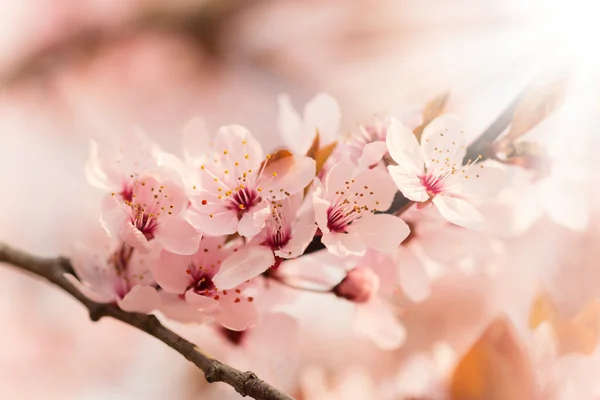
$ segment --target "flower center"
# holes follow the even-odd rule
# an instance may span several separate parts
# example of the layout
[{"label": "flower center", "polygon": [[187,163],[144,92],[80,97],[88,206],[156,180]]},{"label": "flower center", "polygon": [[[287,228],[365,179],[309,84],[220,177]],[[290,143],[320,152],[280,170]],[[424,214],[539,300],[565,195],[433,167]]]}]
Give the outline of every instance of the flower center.
[{"label": "flower center", "polygon": [[231,193],[229,199],[229,203],[227,207],[233,210],[237,210],[241,213],[243,213],[253,206],[257,204],[261,199],[257,190],[250,188],[246,186],[242,186],[236,190],[238,191]]},{"label": "flower center", "polygon": [[211,277],[204,275],[197,279],[193,286],[193,289],[197,294],[207,296],[213,295],[216,291],[216,288],[211,278]]},{"label": "flower center", "polygon": [[266,220],[267,236],[263,244],[268,246],[274,250],[278,250],[287,245],[291,238],[291,226],[281,211],[283,204],[274,202],[272,202],[272,206],[271,217]]},{"label": "flower center", "polygon": [[361,201],[366,196],[372,196],[374,192],[369,190],[368,185],[363,188],[356,188],[355,181],[346,182],[346,191],[336,191],[336,196],[333,201],[327,212],[328,220],[327,227],[331,232],[346,233],[346,228],[356,220],[362,217],[363,213],[375,212],[375,209],[371,209]]},{"label": "flower center", "polygon": [[428,174],[420,176],[420,181],[422,185],[426,188],[427,193],[431,198],[438,194],[444,191],[444,176],[436,176],[432,174],[428,173]]}]

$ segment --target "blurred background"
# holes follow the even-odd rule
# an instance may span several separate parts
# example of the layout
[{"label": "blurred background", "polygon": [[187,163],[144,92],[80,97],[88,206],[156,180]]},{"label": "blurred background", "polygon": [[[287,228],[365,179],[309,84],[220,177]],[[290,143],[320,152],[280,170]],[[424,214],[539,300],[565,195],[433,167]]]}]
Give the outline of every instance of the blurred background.
[{"label": "blurred background", "polygon": [[[87,0],[1,0],[0,36],[0,240],[41,255],[65,254],[76,237],[98,219],[100,193],[87,185],[83,169],[90,139],[109,143],[132,126],[140,126],[166,150],[180,153],[181,128],[190,117],[200,114],[214,132],[221,124],[238,123],[247,126],[269,150],[281,144],[276,125],[278,93],[289,93],[298,108],[319,91],[330,92],[341,104],[345,133],[374,114],[400,107],[419,107],[443,92],[450,92],[447,109],[463,118],[470,139],[476,139],[540,70],[569,62],[587,93],[597,90],[594,7],[589,1],[443,0],[172,0]],[[160,342],[113,320],[90,322],[83,308],[61,292],[10,268],[0,270],[0,397],[14,399],[231,399],[239,398],[229,387],[204,383],[201,373]],[[407,318],[407,325],[424,332],[397,353],[383,352],[350,331],[352,305],[334,298],[306,294],[292,310],[299,318],[298,342],[291,347],[304,356],[296,357],[284,343],[257,343],[248,353],[271,360],[265,366],[256,365],[207,328],[175,326],[176,330],[241,368],[251,368],[301,399],[361,399],[394,397],[362,395],[375,375],[386,375],[408,353],[431,346],[441,336],[465,347],[499,309],[528,310],[531,296],[504,296],[507,287],[515,292],[535,290],[537,280],[509,268],[498,283],[443,280],[430,300]],[[589,135],[588,151],[581,159],[593,160],[594,135]],[[451,292],[452,308],[441,313],[438,305],[448,299]],[[326,392],[343,381],[339,392]],[[547,242],[536,243],[538,249],[547,250]],[[351,366],[338,372],[339,365]]]}]

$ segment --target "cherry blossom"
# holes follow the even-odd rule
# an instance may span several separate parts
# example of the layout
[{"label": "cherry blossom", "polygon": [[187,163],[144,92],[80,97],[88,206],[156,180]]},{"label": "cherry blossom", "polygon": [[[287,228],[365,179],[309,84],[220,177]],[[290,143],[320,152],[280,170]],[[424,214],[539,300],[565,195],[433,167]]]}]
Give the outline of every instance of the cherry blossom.
[{"label": "cherry blossom", "polygon": [[376,214],[376,211],[384,211],[389,208],[397,191],[387,173],[382,169],[358,169],[347,157],[333,166],[326,176],[323,182],[317,181],[318,186],[313,195],[313,203],[316,221],[322,234],[322,242],[330,252],[342,257],[350,255],[363,255],[370,248],[385,252],[393,252],[409,234],[408,226],[400,218],[386,214]]},{"label": "cherry blossom", "polygon": [[370,249],[359,262],[333,290],[336,295],[354,302],[356,310],[354,325],[355,329],[369,337],[378,346],[383,349],[389,350],[397,348],[403,344],[406,338],[406,332],[404,326],[398,318],[399,313],[393,303],[396,287],[395,264],[391,256]]},{"label": "cherry blossom", "polygon": [[270,215],[270,202],[281,199],[302,191],[311,181],[315,174],[315,161],[307,157],[292,157],[271,161],[271,155],[264,157],[260,144],[253,138],[248,130],[238,125],[231,125],[221,128],[215,139],[210,161],[205,165],[201,165],[197,174],[197,181],[190,199],[193,206],[188,220],[197,228],[208,235],[224,235],[238,232],[244,236],[250,237],[255,235],[263,228],[265,221]]},{"label": "cherry blossom", "polygon": [[[180,296],[181,300],[185,301],[191,312],[196,310],[208,317],[214,317],[220,324],[229,329],[236,330],[243,330],[257,321],[258,314],[253,304],[254,298],[245,293],[248,285],[243,283],[229,290],[223,290],[215,284],[214,278],[221,268],[223,260],[238,250],[241,244],[239,239],[226,243],[226,237],[204,237],[201,241],[198,251],[191,255],[180,255],[163,251],[152,269],[158,284],[167,292]],[[174,312],[172,306],[168,311]]]},{"label": "cherry blossom", "polygon": [[147,313],[159,307],[160,299],[154,287],[154,278],[149,268],[152,261],[136,251],[131,246],[111,239],[104,233],[89,244],[79,243],[74,246],[71,260],[77,278],[71,275],[64,275],[73,285],[87,297],[94,301],[101,303],[111,303],[116,302],[122,310]]},{"label": "cherry blossom", "polygon": [[426,127],[421,137],[420,145],[413,133],[394,118],[388,130],[387,144],[390,155],[398,165],[388,167],[390,174],[396,185],[407,199],[418,202],[433,202],[443,216],[454,224],[477,229],[484,220],[479,211],[472,204],[475,199],[493,196],[500,191],[506,182],[506,175],[501,169],[482,165],[475,160],[469,160],[466,165],[462,165],[466,153],[464,133],[458,120],[454,116],[447,114],[435,119]]},{"label": "cherry blossom", "polygon": [[219,272],[215,277],[218,286],[227,289],[234,287],[245,281],[261,274],[271,267],[277,267],[283,259],[291,259],[301,255],[313,238],[317,228],[312,210],[300,214],[303,194],[299,194],[277,201],[273,201],[270,208],[271,212],[265,223],[265,227],[245,246],[235,254],[225,260]]},{"label": "cherry blossom", "polygon": [[85,167],[86,176],[90,184],[96,187],[116,194],[126,199],[131,196],[132,186],[135,178],[145,171],[156,166],[161,153],[160,147],[153,142],[139,129],[135,129],[131,132],[120,136],[114,148],[99,145],[93,140],[90,145],[90,155]]},{"label": "cherry blossom", "polygon": [[318,132],[321,145],[326,145],[335,141],[337,136],[341,118],[340,110],[338,105],[334,98],[329,95],[321,92],[311,99],[305,106],[302,119],[292,105],[290,99],[287,95],[280,95],[278,99],[279,108],[278,127],[284,141],[287,147],[296,154],[305,155],[311,146]]},{"label": "cherry blossom", "polygon": [[121,238],[129,245],[143,252],[157,252],[164,248],[169,251],[180,254],[190,254],[196,251],[201,234],[194,229],[186,220],[185,215],[188,199],[183,188],[172,171],[165,168],[156,169],[153,173],[146,172],[140,175],[133,180],[130,186],[130,192],[118,194],[114,192],[105,199],[102,206],[102,224],[111,236]]}]

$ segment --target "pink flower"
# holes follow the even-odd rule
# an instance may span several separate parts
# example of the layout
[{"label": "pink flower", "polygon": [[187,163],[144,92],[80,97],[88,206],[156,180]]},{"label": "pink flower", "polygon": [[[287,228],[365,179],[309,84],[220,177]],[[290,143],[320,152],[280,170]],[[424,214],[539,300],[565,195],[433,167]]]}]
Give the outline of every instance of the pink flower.
[{"label": "pink flower", "polygon": [[251,135],[249,131],[237,124],[221,128],[215,140],[209,163],[200,167],[191,200],[193,207],[189,217],[192,224],[207,235],[225,235],[237,232],[244,236],[250,237],[255,235],[263,228],[265,221],[270,216],[270,202],[278,200],[302,191],[311,181],[315,174],[315,161],[307,157],[289,157],[271,162],[271,155],[264,158],[261,146]]},{"label": "pink flower", "polygon": [[406,332],[404,326],[398,318],[399,313],[393,303],[396,287],[396,266],[392,258],[385,254],[370,250],[334,289],[333,292],[338,296],[354,302],[356,306],[356,312],[354,324],[355,329],[369,337],[378,346],[383,349],[390,350],[397,348],[403,344],[406,337]]},{"label": "pink flower", "polygon": [[280,95],[278,99],[279,108],[278,127],[284,141],[287,147],[296,154],[305,155],[311,146],[318,132],[321,146],[334,142],[338,133],[341,117],[339,106],[333,97],[325,93],[319,93],[305,105],[303,117],[302,119],[292,105],[289,96],[285,95]]},{"label": "pink flower", "polygon": [[261,274],[273,266],[278,266],[282,259],[290,259],[300,256],[311,241],[317,229],[312,211],[299,214],[303,195],[300,193],[279,201],[273,201],[270,208],[271,212],[265,222],[265,227],[245,246],[224,261],[221,269],[215,277],[215,281],[218,286],[226,289],[234,287]]},{"label": "pink flower", "polygon": [[101,303],[111,303],[116,302],[122,310],[147,313],[159,307],[160,299],[154,287],[154,280],[149,268],[150,260],[126,244],[111,240],[104,231],[100,237],[94,241],[93,247],[79,243],[74,248],[71,260],[77,278],[71,275],[64,275],[79,291],[92,300]]},{"label": "pink flower", "polygon": [[86,176],[89,183],[96,187],[115,193],[124,198],[130,197],[134,179],[147,170],[156,167],[158,159],[161,153],[160,148],[153,142],[138,128],[120,137],[117,145],[113,148],[102,147],[92,140],[90,148],[90,156],[85,167]]},{"label": "pink flower", "polygon": [[180,255],[163,251],[159,259],[152,269],[158,284],[167,292],[180,295],[182,299],[189,307],[191,313],[196,310],[205,315],[216,319],[220,324],[229,329],[236,330],[243,330],[254,323],[259,316],[253,304],[254,298],[243,294],[248,285],[241,284],[228,290],[223,290],[215,284],[214,277],[220,270],[223,260],[238,250],[241,241],[225,242],[227,237],[204,237],[200,243],[198,251],[191,255]]},{"label": "pink flower", "polygon": [[389,208],[397,191],[387,173],[382,169],[358,169],[347,157],[333,166],[313,195],[313,201],[316,220],[322,234],[322,242],[329,251],[339,256],[356,255],[364,255],[368,247],[384,252],[392,253],[409,234],[409,228],[400,218],[386,214],[375,214],[376,211],[384,211]]},{"label": "pink flower", "polygon": [[103,201],[101,222],[111,236],[121,238],[129,245],[143,252],[158,251],[163,248],[169,251],[180,254],[190,254],[196,252],[201,234],[194,229],[186,220],[184,216],[188,203],[188,199],[181,185],[177,182],[178,176],[168,169],[163,168],[154,170],[154,173],[146,172],[132,179],[128,192],[119,194],[114,192]]},{"label": "pink flower", "polygon": [[502,169],[486,167],[470,159],[464,167],[462,163],[466,153],[464,133],[458,120],[452,115],[442,115],[431,122],[422,133],[420,146],[412,131],[403,126],[398,120],[392,118],[387,137],[387,144],[390,155],[399,165],[387,167],[396,185],[406,198],[418,202],[433,201],[444,218],[457,225],[473,228],[483,221],[483,217],[472,204],[473,199],[493,196],[500,191],[506,182],[506,177]]},{"label": "pink flower", "polygon": [[[375,165],[381,161],[388,152],[386,141],[387,132],[393,116],[389,114],[384,116],[375,116],[373,122],[367,125],[360,125],[358,131],[353,133],[348,140],[345,147],[349,150],[350,156],[353,161],[357,162],[360,167],[369,167]],[[420,110],[414,110],[408,111],[406,110],[401,113],[394,113],[397,117],[408,129],[413,130],[422,123],[422,114]]]}]

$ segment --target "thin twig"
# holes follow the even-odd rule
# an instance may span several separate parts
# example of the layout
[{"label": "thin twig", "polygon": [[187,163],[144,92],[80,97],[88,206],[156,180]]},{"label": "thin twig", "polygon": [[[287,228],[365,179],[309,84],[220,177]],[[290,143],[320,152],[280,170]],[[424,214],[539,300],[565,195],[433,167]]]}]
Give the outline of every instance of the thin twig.
[{"label": "thin twig", "polygon": [[68,259],[62,257],[54,258],[41,258],[0,243],[0,262],[5,262],[19,269],[29,272],[45,279],[64,290],[85,306],[88,310],[92,320],[96,321],[103,317],[111,317],[141,330],[158,339],[178,352],[204,372],[205,378],[209,383],[218,382],[223,382],[233,387],[242,397],[249,396],[257,400],[295,400],[291,397],[258,378],[253,372],[243,372],[225,364],[205,353],[192,343],[181,337],[163,325],[155,316],[123,311],[114,304],[103,304],[95,302],[82,295],[63,275],[72,273],[73,269]]}]

